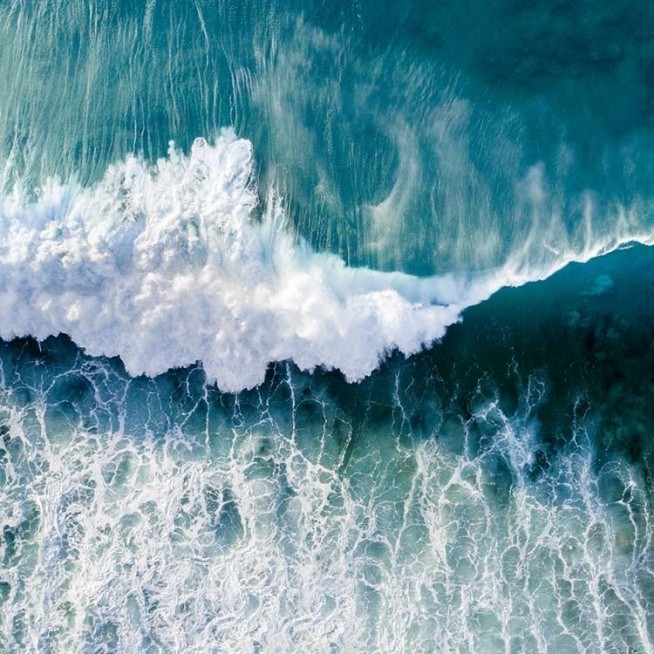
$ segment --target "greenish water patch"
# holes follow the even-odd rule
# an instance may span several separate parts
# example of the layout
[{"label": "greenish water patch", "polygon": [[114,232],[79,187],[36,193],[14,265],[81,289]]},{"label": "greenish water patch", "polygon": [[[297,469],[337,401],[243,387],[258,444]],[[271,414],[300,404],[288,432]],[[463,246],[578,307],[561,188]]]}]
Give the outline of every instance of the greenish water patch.
[{"label": "greenish water patch", "polygon": [[467,3],[390,3],[382,13],[376,3],[360,2],[345,6],[313,2],[110,2],[14,1],[0,8],[0,66],[6,86],[0,104],[1,186],[40,186],[48,175],[97,182],[109,165],[137,152],[151,162],[166,154],[171,138],[186,152],[196,137],[212,138],[226,125],[253,142],[264,198],[271,184],[284,196],[290,220],[315,249],[336,251],[350,263],[424,274],[497,266],[531,239],[562,254],[614,234],[622,210],[631,213],[625,227],[632,235],[651,231],[650,208],[654,178],[649,153],[654,145],[651,117],[652,11],[641,3],[625,2],[609,8],[588,1],[572,8],[503,0],[472,6]]}]

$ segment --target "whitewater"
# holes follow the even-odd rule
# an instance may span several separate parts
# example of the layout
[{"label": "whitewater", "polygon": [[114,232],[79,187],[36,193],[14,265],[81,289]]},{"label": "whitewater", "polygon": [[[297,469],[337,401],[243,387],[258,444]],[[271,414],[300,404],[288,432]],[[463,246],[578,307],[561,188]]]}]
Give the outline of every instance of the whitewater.
[{"label": "whitewater", "polygon": [[0,200],[0,288],[4,309],[0,318],[0,336],[5,339],[32,335],[40,341],[52,335],[67,334],[90,355],[119,356],[130,374],[155,376],[168,370],[201,362],[209,380],[230,393],[262,384],[269,362],[290,360],[305,371],[320,366],[338,369],[353,383],[370,374],[388,353],[414,354],[443,336],[447,327],[460,319],[462,310],[485,299],[502,287],[543,279],[573,260],[586,260],[632,241],[651,242],[651,236],[633,231],[634,220],[623,219],[623,225],[604,239],[595,237],[589,216],[579,248],[561,252],[543,252],[538,230],[552,230],[551,224],[535,225],[519,251],[513,252],[504,266],[494,270],[418,278],[407,274],[348,267],[338,255],[315,252],[291,231],[280,200],[270,191],[260,216],[254,216],[259,203],[251,143],[225,129],[212,146],[198,137],[188,157],[171,146],[168,155],[153,166],[134,155],[109,167],[101,182],[85,189],[74,182],[63,184],[51,180],[33,195],[17,186]]},{"label": "whitewater", "polygon": [[536,3],[519,0],[378,1],[268,0],[9,0],[0,3],[0,652],[45,654],[304,653],[644,654],[654,651],[654,42],[654,4],[639,2]]}]

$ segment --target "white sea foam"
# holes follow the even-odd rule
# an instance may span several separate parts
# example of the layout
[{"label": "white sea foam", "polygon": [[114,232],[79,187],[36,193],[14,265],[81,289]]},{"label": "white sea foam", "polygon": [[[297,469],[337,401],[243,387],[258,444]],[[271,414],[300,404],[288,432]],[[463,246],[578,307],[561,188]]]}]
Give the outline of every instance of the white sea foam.
[{"label": "white sea foam", "polygon": [[[0,600],[0,650],[38,652],[403,652],[547,652],[554,641],[558,651],[616,651],[652,651],[651,579],[654,557],[651,545],[652,498],[639,467],[615,461],[597,470],[585,420],[574,432],[574,445],[552,458],[543,474],[534,479],[533,465],[539,443],[536,411],[546,389],[544,378],[530,378],[515,415],[503,413],[495,397],[477,398],[472,419],[424,415],[428,431],[437,430],[436,438],[406,438],[404,421],[382,421],[357,428],[325,389],[291,373],[286,381],[291,400],[280,403],[264,392],[265,412],[214,402],[209,407],[191,390],[181,404],[170,404],[153,383],[136,388],[110,365],[92,359],[59,370],[59,378],[82,381],[92,402],[80,404],[79,422],[57,419],[60,395],[51,392],[56,380],[45,371],[42,390],[24,386],[34,362],[27,356],[11,376],[17,385],[0,388],[5,483],[0,484],[0,513],[2,517]],[[412,403],[412,375],[397,374],[394,408],[398,415],[420,409]],[[475,455],[456,452],[479,437],[484,435]],[[181,426],[146,436],[157,423]],[[315,408],[309,421],[302,407],[308,399]],[[86,430],[81,424],[116,426]],[[501,479],[505,464],[512,481]],[[12,357],[0,356],[0,369]]]},{"label": "white sea foam", "polygon": [[[262,383],[269,361],[293,360],[302,370],[321,366],[340,369],[349,380],[358,381],[374,370],[386,353],[396,349],[408,355],[439,338],[467,306],[483,300],[500,287],[544,276],[568,261],[564,256],[535,270],[518,257],[502,269],[472,279],[452,275],[422,279],[403,274],[349,267],[336,255],[314,252],[288,229],[278,201],[270,198],[261,221],[253,215],[258,199],[252,176],[252,145],[226,129],[212,145],[198,138],[188,158],[171,146],[168,157],[151,166],[134,156],[109,168],[101,182],[90,188],[48,181],[34,202],[18,189],[0,200],[0,337],[67,335],[92,355],[120,356],[130,374],[154,375],[201,361],[209,379],[227,391],[236,391]],[[597,243],[581,255],[590,256],[617,243]]]}]

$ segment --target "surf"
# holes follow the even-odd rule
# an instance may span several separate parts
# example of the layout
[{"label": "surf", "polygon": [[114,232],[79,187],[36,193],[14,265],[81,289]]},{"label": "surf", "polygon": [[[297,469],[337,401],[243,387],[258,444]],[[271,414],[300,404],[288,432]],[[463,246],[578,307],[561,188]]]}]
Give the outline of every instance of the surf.
[{"label": "surf", "polygon": [[135,155],[110,166],[100,183],[87,187],[50,181],[40,189],[34,202],[18,187],[0,199],[0,290],[5,304],[0,321],[0,336],[5,339],[31,335],[40,340],[63,332],[91,355],[120,356],[130,374],[155,376],[171,369],[201,362],[209,379],[223,390],[234,392],[261,384],[270,362],[289,360],[305,370],[321,367],[340,370],[349,381],[359,381],[372,372],[389,352],[412,355],[442,337],[448,326],[459,320],[463,309],[484,300],[501,288],[546,277],[573,260],[585,260],[631,241],[651,242],[650,235],[619,233],[610,239],[587,242],[582,250],[548,254],[534,265],[531,244],[511,256],[501,268],[484,272],[454,273],[426,278],[348,266],[335,254],[314,251],[293,230],[281,201],[270,190],[262,208],[253,171],[254,152],[251,143],[225,129],[211,145],[199,137],[188,156],[171,146],[168,156],[151,165]]}]

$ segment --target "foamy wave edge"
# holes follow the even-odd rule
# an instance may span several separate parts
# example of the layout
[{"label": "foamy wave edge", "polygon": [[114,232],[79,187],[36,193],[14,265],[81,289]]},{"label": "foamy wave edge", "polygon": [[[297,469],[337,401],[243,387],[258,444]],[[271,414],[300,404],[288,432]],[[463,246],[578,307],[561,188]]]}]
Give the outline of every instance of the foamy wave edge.
[{"label": "foamy wave edge", "polygon": [[588,245],[535,269],[518,256],[499,269],[475,275],[450,275],[428,278],[349,267],[334,254],[314,252],[288,229],[280,203],[270,198],[260,221],[253,214],[259,200],[252,177],[253,155],[251,143],[224,129],[212,145],[198,138],[187,157],[173,147],[153,166],[134,156],[109,167],[101,182],[91,187],[48,181],[33,202],[18,188],[0,198],[0,337],[4,339],[30,335],[40,340],[64,332],[91,355],[120,356],[129,374],[152,376],[201,361],[209,381],[232,393],[263,383],[269,362],[290,360],[306,371],[320,366],[339,369],[349,381],[359,381],[372,372],[388,353],[397,350],[409,356],[442,337],[447,327],[460,319],[463,309],[484,300],[501,287],[545,278],[572,260],[585,260],[635,240],[652,245],[651,235],[624,235]]}]

